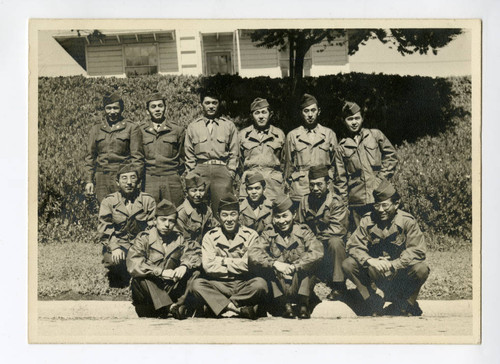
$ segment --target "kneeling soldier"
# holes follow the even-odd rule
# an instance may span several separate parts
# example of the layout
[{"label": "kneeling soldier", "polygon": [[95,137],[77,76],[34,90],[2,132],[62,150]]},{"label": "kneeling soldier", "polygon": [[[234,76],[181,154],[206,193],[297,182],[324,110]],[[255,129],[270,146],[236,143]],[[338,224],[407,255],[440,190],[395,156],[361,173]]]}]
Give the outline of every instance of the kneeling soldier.
[{"label": "kneeling soldier", "polygon": [[339,197],[328,190],[329,177],[328,170],[325,166],[312,166],[308,174],[310,193],[302,198],[299,208],[298,215],[298,222],[307,224],[316,236],[323,244],[325,253],[319,274],[319,278],[324,281],[332,290],[326,299],[335,300],[342,298],[346,291],[345,279],[342,269],[342,262],[346,258],[345,249],[345,238],[347,231],[348,216],[347,212],[347,208],[343,202]]},{"label": "kneeling soldier", "polygon": [[197,278],[193,283],[192,291],[195,301],[198,305],[206,303],[216,317],[227,310],[237,313],[244,318],[257,319],[257,311],[255,306],[264,301],[268,293],[267,282],[260,277],[250,278],[248,271],[248,249],[256,240],[258,236],[254,230],[239,225],[238,220],[239,215],[237,198],[231,194],[227,194],[222,197],[219,206],[219,215],[221,226],[213,229],[204,236],[202,246],[202,264],[207,278]]},{"label": "kneeling soldier", "polygon": [[241,225],[248,227],[254,230],[259,234],[263,232],[266,226],[271,225],[272,215],[272,203],[265,195],[266,183],[262,174],[258,172],[251,174],[247,174],[245,183],[246,187],[246,193],[247,197],[242,200],[240,204],[240,216],[239,220]]},{"label": "kneeling soldier", "polygon": [[128,286],[130,279],[125,263],[126,255],[134,239],[138,234],[154,224],[156,202],[151,195],[141,192],[139,188],[140,174],[133,165],[124,162],[116,175],[116,181],[119,191],[106,196],[101,203],[99,214],[99,227],[100,239],[103,244],[103,262],[108,271],[109,282],[111,287],[123,288]]},{"label": "kneeling soldier", "polygon": [[177,214],[175,206],[169,200],[162,200],[158,205],[156,213],[156,226],[146,232],[141,233],[135,240],[133,245],[130,249],[127,258],[127,268],[133,278],[131,286],[133,304],[139,317],[157,317],[166,318],[170,311],[175,318],[182,319],[186,317],[186,312],[183,299],[188,283],[190,277],[195,269],[199,268],[201,264],[201,253],[198,244],[189,240],[184,240],[181,234],[173,230],[176,220]]},{"label": "kneeling soldier", "polygon": [[295,313],[291,304],[299,304],[299,318],[306,319],[310,318],[311,308],[314,302],[311,302],[313,298],[317,299],[313,291],[315,280],[313,272],[323,256],[323,247],[306,225],[294,223],[295,214],[291,199],[284,195],[279,195],[273,203],[273,225],[268,227],[259,238],[256,244],[252,245],[249,252],[249,257],[251,269],[268,280],[272,288],[273,302],[271,303],[273,314],[280,314],[287,318],[295,318]]},{"label": "kneeling soldier", "polygon": [[421,287],[427,279],[429,272],[429,268],[425,261],[425,240],[416,220],[412,215],[399,209],[400,199],[399,195],[394,188],[387,180],[383,180],[373,193],[375,202],[373,211],[362,218],[359,226],[350,238],[347,244],[347,250],[349,257],[341,264],[347,277],[355,284],[365,303],[366,314],[378,315],[383,314],[383,307],[385,299],[393,302],[386,312],[391,314],[420,316],[422,312],[416,300]]}]

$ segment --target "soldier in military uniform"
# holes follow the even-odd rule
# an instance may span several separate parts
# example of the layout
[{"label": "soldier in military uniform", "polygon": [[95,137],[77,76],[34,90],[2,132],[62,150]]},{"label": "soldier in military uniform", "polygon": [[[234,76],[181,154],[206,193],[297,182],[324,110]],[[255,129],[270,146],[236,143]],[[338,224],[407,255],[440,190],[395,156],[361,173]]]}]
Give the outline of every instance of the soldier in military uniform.
[{"label": "soldier in military uniform", "polygon": [[103,103],[105,119],[101,122],[92,126],[90,130],[85,158],[85,175],[86,181],[85,192],[88,196],[95,194],[99,204],[109,194],[117,191],[117,186],[115,181],[115,177],[121,163],[129,159],[137,171],[142,171],[144,154],[143,151],[142,136],[138,126],[128,120],[123,118],[122,113],[124,109],[124,104],[120,94],[116,92],[103,97]]},{"label": "soldier in military uniform", "polygon": [[211,201],[211,207],[214,212],[218,212],[218,204],[222,195],[233,190],[233,181],[238,167],[239,155],[239,146],[237,129],[232,121],[219,115],[219,96],[212,91],[206,90],[201,95],[201,100],[204,116],[189,124],[187,128],[185,140],[185,149],[186,167],[188,171],[193,171],[196,167],[196,172],[208,181]]},{"label": "soldier in military uniform", "polygon": [[109,282],[111,287],[127,287],[130,279],[127,271],[125,261],[127,253],[134,239],[138,234],[154,224],[156,203],[151,195],[141,192],[138,186],[140,181],[140,173],[130,163],[124,163],[116,175],[115,182],[120,190],[105,197],[100,205],[98,230],[103,247],[103,262],[108,271]]},{"label": "soldier in military uniform", "polygon": [[182,185],[180,176],[184,173],[184,144],[185,132],[183,128],[166,119],[165,115],[167,108],[164,96],[157,92],[146,97],[146,106],[149,117],[140,124],[140,128],[144,147],[145,159],[144,191],[152,195],[158,203],[161,199],[166,199],[172,202],[177,206],[181,204],[184,198]]},{"label": "soldier in military uniform", "polygon": [[318,300],[313,291],[315,283],[314,272],[323,257],[323,248],[320,242],[306,225],[294,222],[295,213],[291,199],[285,195],[279,195],[273,202],[273,225],[269,226],[261,235],[256,244],[251,245],[249,251],[249,260],[251,271],[258,275],[263,277],[271,284],[272,300],[270,310],[274,315],[280,314],[286,318],[294,318],[296,314],[291,304],[298,304],[298,317],[302,319],[309,319],[314,305]]},{"label": "soldier in military uniform", "polygon": [[[252,103],[250,108],[253,125],[243,129],[239,133],[241,166],[243,170],[241,181],[244,182],[248,173],[260,172],[265,177],[266,189],[265,194],[268,199],[272,201],[277,194],[284,192],[284,184],[283,175],[285,163],[285,154],[284,150],[285,142],[285,135],[282,130],[270,124],[270,120],[273,114],[266,99],[256,98]],[[241,183],[240,188],[240,199],[246,197],[246,187],[245,183]]]},{"label": "soldier in military uniform", "polygon": [[333,176],[333,166],[335,149],[337,145],[337,141],[336,134],[330,129],[318,123],[318,119],[320,112],[316,98],[308,94],[304,94],[300,104],[301,116],[303,120],[303,125],[289,132],[286,139],[286,168],[285,175],[290,186],[290,196],[296,207],[304,195],[309,194],[309,189],[308,176],[307,172],[311,166],[327,166],[331,179]]},{"label": "soldier in military uniform", "polygon": [[180,319],[186,318],[186,309],[184,305],[184,300],[179,301],[185,294],[191,274],[201,266],[201,248],[196,242],[183,239],[182,235],[174,230],[177,215],[175,206],[169,200],[163,200],[157,205],[155,226],[148,231],[140,233],[131,247],[127,256],[127,268],[133,278],[131,284],[132,302],[139,317],[158,317],[165,318],[171,313],[175,318]]},{"label": "soldier in military uniform", "polygon": [[254,230],[238,224],[238,200],[233,194],[226,194],[221,198],[219,216],[221,226],[213,229],[204,236],[202,246],[202,264],[206,277],[194,280],[192,290],[195,306],[205,303],[216,317],[227,311],[235,312],[244,318],[254,319],[258,318],[256,305],[265,301],[268,292],[267,283],[264,279],[257,277],[252,278],[248,271],[248,250],[255,242],[258,236]]},{"label": "soldier in military uniform", "polygon": [[206,232],[219,225],[206,201],[207,187],[206,181],[200,176],[193,172],[189,172],[185,177],[186,195],[187,197],[181,205],[177,209],[177,229],[183,234],[184,238],[197,242],[201,248],[202,239]]},{"label": "soldier in military uniform", "polygon": [[380,315],[384,313],[382,309],[385,301],[394,302],[385,312],[392,315],[407,315],[420,316],[422,312],[417,301],[417,296],[429,273],[429,266],[425,263],[426,253],[426,245],[424,237],[414,217],[408,213],[399,209],[400,201],[399,195],[391,184],[385,178],[373,192],[375,202],[372,212],[368,213],[362,218],[358,227],[348,241],[347,246],[348,257],[343,263],[343,269],[346,275],[356,286],[363,299],[366,314]]},{"label": "soldier in military uniform", "polygon": [[350,217],[350,229],[351,233],[359,224],[361,217],[372,209],[373,201],[373,191],[383,178],[388,179],[393,176],[398,162],[395,149],[390,142],[380,130],[362,128],[363,120],[360,107],[352,102],[346,102],[343,107],[342,114],[347,136],[340,140],[335,157],[336,175],[334,186],[336,193],[343,198],[344,202],[349,205]]},{"label": "soldier in military uniform", "polygon": [[309,171],[308,177],[309,181],[310,193],[302,198],[298,212],[298,220],[300,223],[307,224],[316,236],[323,244],[325,253],[321,267],[318,275],[332,290],[326,298],[330,300],[336,300],[342,298],[346,291],[345,278],[342,269],[342,263],[345,258],[345,240],[347,231],[348,211],[346,206],[340,198],[328,190],[328,186],[329,178],[327,166],[313,166]]},{"label": "soldier in military uniform", "polygon": [[241,225],[248,227],[254,230],[259,234],[263,232],[266,226],[270,225],[272,221],[272,203],[265,195],[267,185],[263,175],[257,171],[251,174],[246,173],[245,188],[247,197],[240,201],[240,215],[239,220]]}]

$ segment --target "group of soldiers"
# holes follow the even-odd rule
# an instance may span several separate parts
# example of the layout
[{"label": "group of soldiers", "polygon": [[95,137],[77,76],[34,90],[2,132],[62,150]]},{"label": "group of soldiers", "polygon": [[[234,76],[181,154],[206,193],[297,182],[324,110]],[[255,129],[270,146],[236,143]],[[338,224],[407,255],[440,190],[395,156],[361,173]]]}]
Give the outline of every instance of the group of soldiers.
[{"label": "group of soldiers", "polygon": [[[118,92],[103,97],[104,119],[91,128],[85,161],[87,182],[85,188],[87,195],[95,195],[100,204],[99,217],[100,238],[103,244],[103,262],[107,268],[110,285],[116,287],[131,286],[133,306],[140,317],[173,317],[183,319],[194,315],[218,317],[232,311],[241,317],[255,319],[268,313],[285,317],[308,319],[319,300],[314,291],[315,284],[321,280],[331,289],[327,300],[344,300],[347,294],[346,278],[356,285],[363,315],[422,315],[416,296],[430,273],[425,258],[425,240],[414,217],[400,209],[400,196],[389,181],[397,166],[396,150],[380,130],[363,128],[361,109],[355,102],[345,102],[341,113],[346,135],[339,142],[334,131],[317,122],[321,111],[315,97],[304,93],[299,106],[303,124],[285,135],[283,131],[270,123],[273,113],[268,101],[257,97],[250,105],[251,126],[238,131],[232,121],[220,114],[220,97],[212,90],[204,90],[200,97],[203,116],[189,124],[186,129],[166,118],[168,106],[163,95],[156,92],[146,98],[147,119],[138,125],[123,118],[124,103]],[[234,187],[238,176],[241,184]]]}]

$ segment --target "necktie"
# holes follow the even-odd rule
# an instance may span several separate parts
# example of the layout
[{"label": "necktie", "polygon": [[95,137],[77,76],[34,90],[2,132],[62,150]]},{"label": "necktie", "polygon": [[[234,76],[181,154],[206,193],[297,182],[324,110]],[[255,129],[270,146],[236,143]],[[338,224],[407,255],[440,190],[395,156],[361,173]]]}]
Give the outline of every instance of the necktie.
[{"label": "necktie", "polygon": [[212,134],[213,128],[213,121],[209,120],[207,123],[207,127],[209,131],[210,134]]}]

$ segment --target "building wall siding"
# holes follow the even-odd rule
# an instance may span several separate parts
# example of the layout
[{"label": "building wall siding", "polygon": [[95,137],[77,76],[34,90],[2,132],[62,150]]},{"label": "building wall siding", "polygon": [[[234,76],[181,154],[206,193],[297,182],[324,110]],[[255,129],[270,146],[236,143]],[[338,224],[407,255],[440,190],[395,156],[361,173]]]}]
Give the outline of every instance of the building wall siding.
[{"label": "building wall siding", "polygon": [[120,75],[124,73],[123,62],[122,45],[96,46],[89,45],[91,46],[87,46],[87,71],[89,76],[108,75]]},{"label": "building wall siding", "polygon": [[159,72],[165,73],[179,72],[179,68],[178,64],[179,64],[177,55],[176,40],[170,40],[172,41],[163,42],[159,43],[159,65],[160,63]]},{"label": "building wall siding", "polygon": [[335,43],[345,41],[345,38],[341,38],[337,40],[336,39],[333,45],[329,45],[327,41],[323,41],[322,43],[311,46],[311,51],[312,61],[313,65],[321,66],[336,65],[344,65],[348,63],[347,44],[339,45]]},{"label": "building wall siding", "polygon": [[278,52],[273,47],[272,49],[256,47],[249,37],[241,37],[239,42],[240,44],[241,66],[242,69],[269,68],[279,67]]}]

